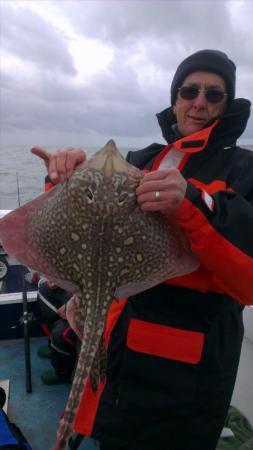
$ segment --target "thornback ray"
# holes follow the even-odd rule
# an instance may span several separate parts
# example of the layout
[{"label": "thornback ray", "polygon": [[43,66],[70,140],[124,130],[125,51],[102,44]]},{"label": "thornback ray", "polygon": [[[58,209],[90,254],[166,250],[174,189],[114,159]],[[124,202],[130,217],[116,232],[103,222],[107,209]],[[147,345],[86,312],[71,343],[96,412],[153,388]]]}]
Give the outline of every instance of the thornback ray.
[{"label": "thornback ray", "polygon": [[108,310],[114,297],[120,298],[141,292],[170,278],[187,274],[195,270],[199,264],[190,247],[189,242],[184,233],[160,213],[143,212],[138,205],[135,192],[143,175],[142,171],[127,163],[119,152],[112,139],[82,167],[77,167],[70,179],[60,183],[48,192],[5,216],[0,222],[0,239],[8,254],[12,255],[22,263],[48,276],[60,286],[72,292],[79,292],[74,311],[82,343],[76,371],[66,408],[58,429],[58,443],[53,449],[64,449],[72,431],[75,417],[86,381],[91,371],[92,365],[95,374],[94,387],[105,371],[103,333]]}]

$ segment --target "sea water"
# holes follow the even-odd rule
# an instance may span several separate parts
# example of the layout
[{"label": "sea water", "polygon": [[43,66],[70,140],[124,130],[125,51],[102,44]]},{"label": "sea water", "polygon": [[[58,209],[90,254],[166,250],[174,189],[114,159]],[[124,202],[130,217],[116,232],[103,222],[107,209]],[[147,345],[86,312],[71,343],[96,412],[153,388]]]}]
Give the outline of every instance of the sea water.
[{"label": "sea water", "polygon": [[[41,159],[31,153],[29,147],[19,146],[10,146],[0,150],[0,209],[14,209],[23,204],[33,199],[43,193],[44,185],[44,179],[47,172],[43,162]],[[86,148],[87,156],[90,157],[95,151],[99,150],[96,148]],[[130,149],[128,148],[119,149],[124,157]],[[253,145],[248,145],[247,148],[253,150]],[[51,147],[46,149],[52,151],[57,150]]]},{"label": "sea water", "polygon": [[[43,160],[32,154],[29,148],[22,146],[11,146],[0,150],[0,209],[14,209],[23,204],[35,198],[44,192],[44,179],[47,172]],[[88,158],[99,149],[97,148],[85,148]],[[127,148],[119,149],[124,157],[126,155],[129,149]],[[51,152],[57,149],[52,147],[48,149]]]}]

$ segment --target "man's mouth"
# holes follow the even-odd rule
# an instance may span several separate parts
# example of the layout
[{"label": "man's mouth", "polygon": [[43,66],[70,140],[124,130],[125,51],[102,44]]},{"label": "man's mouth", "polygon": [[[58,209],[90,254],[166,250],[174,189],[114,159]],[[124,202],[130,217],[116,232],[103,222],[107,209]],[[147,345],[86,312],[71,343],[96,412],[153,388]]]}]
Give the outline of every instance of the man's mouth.
[{"label": "man's mouth", "polygon": [[206,119],[199,117],[191,116],[189,115],[188,117],[189,119],[194,121],[197,122],[202,123],[206,121]]}]

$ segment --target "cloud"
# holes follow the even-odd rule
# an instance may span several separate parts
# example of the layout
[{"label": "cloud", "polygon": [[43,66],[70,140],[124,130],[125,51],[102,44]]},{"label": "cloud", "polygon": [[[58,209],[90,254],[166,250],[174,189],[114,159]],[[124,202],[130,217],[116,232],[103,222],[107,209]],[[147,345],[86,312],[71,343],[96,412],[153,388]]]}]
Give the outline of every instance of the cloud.
[{"label": "cloud", "polygon": [[10,6],[6,4],[1,4],[1,47],[5,54],[10,54],[19,58],[25,63],[30,63],[40,69],[50,71],[58,71],[72,76],[76,74],[76,70],[74,66],[72,57],[61,34],[54,29],[48,22],[39,15],[26,8],[13,8],[13,1]]},{"label": "cloud", "polygon": [[222,2],[216,3],[209,1],[204,2],[180,1],[126,1],[122,2],[114,1],[96,1],[74,2],[75,7],[73,9],[73,2],[66,4],[66,8],[64,13],[67,13],[70,21],[78,30],[82,34],[100,38],[109,41],[115,45],[121,45],[123,41],[128,43],[130,39],[143,38],[146,36],[151,36],[162,40],[168,37],[174,44],[179,36],[182,43],[182,31],[192,37],[195,42],[200,35],[202,42],[208,34],[206,31],[206,23],[213,14],[216,20],[210,24],[213,29],[219,29],[224,23],[224,15],[228,16],[228,2]]},{"label": "cloud", "polygon": [[[5,139],[10,142],[17,139],[35,143],[34,138],[62,146],[67,140],[78,141],[82,135],[90,142],[100,142],[107,137],[119,136],[122,142],[148,143],[158,139],[159,131],[154,115],[170,104],[170,84],[176,67],[188,54],[201,48],[218,48],[227,53],[237,63],[238,83],[237,92],[239,96],[251,97],[253,90],[252,70],[253,32],[251,27],[249,2],[169,1],[70,1],[30,2],[14,1],[1,4],[1,37],[2,59],[0,108]],[[253,138],[252,118],[244,136]]]},{"label": "cloud", "polygon": [[[12,128],[27,129],[40,128],[50,130],[56,129],[60,132],[64,130],[71,132],[88,129],[93,129],[102,134],[109,132],[119,135],[127,135],[130,129],[133,136],[140,136],[146,133],[150,133],[150,121],[147,116],[154,114],[150,109],[148,100],[140,90],[134,72],[120,68],[116,68],[105,76],[95,76],[93,90],[88,86],[78,86],[65,79],[58,80],[57,77],[38,77],[24,81],[15,84],[15,91],[10,92],[10,87],[14,85],[12,77],[5,73],[3,77],[2,88],[2,101],[6,106],[3,118],[3,124],[10,132]],[[24,99],[29,97],[29,102],[24,103]]]}]

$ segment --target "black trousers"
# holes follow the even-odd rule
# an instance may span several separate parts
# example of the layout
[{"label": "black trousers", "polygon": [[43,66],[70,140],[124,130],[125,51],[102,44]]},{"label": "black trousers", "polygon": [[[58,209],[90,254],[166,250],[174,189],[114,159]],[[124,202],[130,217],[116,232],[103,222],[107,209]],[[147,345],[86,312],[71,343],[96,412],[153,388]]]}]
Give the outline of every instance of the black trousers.
[{"label": "black trousers", "polygon": [[[128,303],[119,320],[112,334],[109,350],[108,379],[99,406],[93,431],[93,438],[100,440],[101,450],[215,450],[229,408],[237,373],[243,336],[242,307],[234,302],[230,308],[217,311],[198,311],[185,308],[180,314],[175,310],[167,314],[159,315],[159,301],[157,296],[155,313],[150,315],[150,308],[146,309],[146,302]],[[143,353],[130,347],[129,331],[132,320],[143,320],[144,313],[149,323],[161,324],[169,326],[169,333],[175,329],[194,330],[204,334],[204,343],[200,360],[193,363]],[[181,342],[180,339],[175,343],[180,350]],[[149,339],[152,343],[152,336],[144,335]],[[153,342],[158,337],[154,336]]]},{"label": "black trousers", "polygon": [[51,363],[54,368],[57,375],[61,377],[62,376],[70,379],[76,363],[77,359],[77,341],[78,339],[75,333],[70,327],[67,321],[63,319],[58,319],[52,327],[50,341],[50,346],[52,350]]},{"label": "black trousers", "polygon": [[57,375],[70,380],[76,364],[77,356],[77,343],[78,339],[74,331],[70,327],[67,321],[61,318],[57,313],[58,308],[67,303],[71,296],[72,295],[58,287],[49,288],[47,281],[40,281],[38,288],[38,303],[40,310],[42,323],[46,324],[47,328],[50,333],[49,344],[52,350],[51,364],[54,368]]}]

